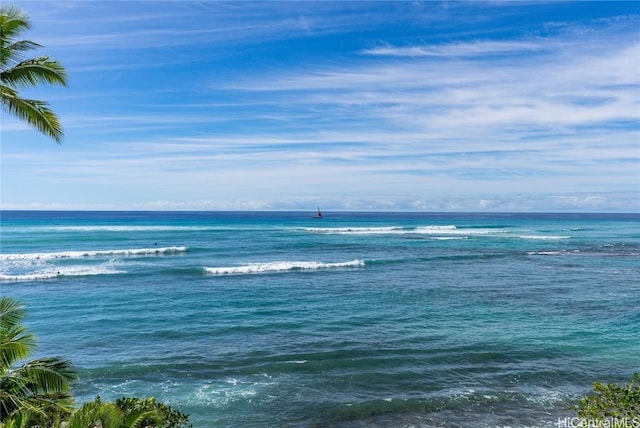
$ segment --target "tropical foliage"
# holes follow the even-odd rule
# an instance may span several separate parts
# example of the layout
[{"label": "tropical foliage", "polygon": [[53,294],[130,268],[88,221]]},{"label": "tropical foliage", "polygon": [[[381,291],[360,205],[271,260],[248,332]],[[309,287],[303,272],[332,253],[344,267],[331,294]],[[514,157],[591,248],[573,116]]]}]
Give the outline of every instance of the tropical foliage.
[{"label": "tropical foliage", "polygon": [[35,337],[22,323],[26,314],[24,306],[12,298],[4,296],[0,298],[0,428],[178,428],[187,426],[188,416],[158,402],[153,398],[122,398],[113,403],[102,401],[99,397],[79,408],[75,407],[71,391],[71,384],[77,377],[69,362],[56,357],[33,360],[17,366],[20,361],[29,357],[35,346]]},{"label": "tropical foliage", "polygon": [[65,417],[73,410],[73,401],[69,385],[77,377],[69,361],[56,357],[33,360],[16,367],[17,363],[29,357],[35,346],[35,336],[27,331],[22,322],[25,316],[25,308],[12,298],[4,296],[0,299],[0,421],[14,417],[39,423],[52,423]]},{"label": "tropical foliage", "polygon": [[621,386],[615,383],[605,384],[595,381],[592,394],[582,398],[577,408],[579,417],[590,420],[602,420],[613,419],[630,423],[633,420],[640,422],[640,375],[635,372],[633,378],[625,385]]},{"label": "tropical foliage", "polygon": [[156,402],[155,398],[126,398],[118,399],[115,403],[103,402],[98,396],[94,401],[87,403],[75,412],[67,422],[55,426],[55,428],[92,428],[96,427],[107,428],[179,428],[187,425],[188,416],[172,409],[164,404]]},{"label": "tropical foliage", "polygon": [[69,428],[119,428],[123,426],[124,417],[117,407],[112,403],[107,403],[103,402],[98,398],[95,400],[85,404],[80,408],[74,412],[72,416],[64,424],[59,424],[55,425],[56,428],[60,427]]},{"label": "tropical foliage", "polygon": [[145,398],[123,398],[116,400],[115,405],[122,413],[124,417],[124,427],[173,428],[179,428],[185,426],[188,422],[188,415],[182,413],[162,403],[157,402],[154,397],[149,397]]},{"label": "tropical foliage", "polygon": [[67,73],[64,67],[57,61],[47,56],[42,56],[30,59],[25,57],[25,53],[42,46],[32,41],[19,39],[22,33],[31,27],[29,17],[16,8],[2,5],[0,9],[0,101],[3,109],[60,143],[63,137],[63,130],[57,115],[49,108],[49,104],[44,101],[22,98],[18,90],[27,87],[35,87],[41,84],[52,84],[67,85]]}]

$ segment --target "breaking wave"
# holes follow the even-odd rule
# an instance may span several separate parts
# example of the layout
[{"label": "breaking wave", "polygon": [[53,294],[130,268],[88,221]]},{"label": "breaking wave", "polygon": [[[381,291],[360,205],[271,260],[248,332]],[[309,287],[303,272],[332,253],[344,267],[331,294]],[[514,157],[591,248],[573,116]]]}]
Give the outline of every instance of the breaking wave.
[{"label": "breaking wave", "polygon": [[537,240],[556,240],[569,239],[572,237],[570,236],[565,236],[543,235],[519,235],[521,236],[517,236],[522,239]]},{"label": "breaking wave", "polygon": [[0,254],[0,261],[29,260],[71,259],[97,257],[130,256],[163,255],[173,254],[186,252],[187,248],[183,246],[171,246],[169,247],[156,247],[150,248],[128,249],[99,250],[81,251],[66,251],[56,252],[34,253],[22,253]]},{"label": "breaking wave", "polygon": [[454,225],[431,225],[427,226],[407,227],[394,226],[380,227],[319,227],[305,228],[304,230],[311,233],[324,234],[357,235],[370,235],[411,234],[434,235],[475,235],[493,233],[497,233],[501,231],[482,229],[474,229],[466,228],[460,229]]},{"label": "breaking wave", "polygon": [[354,261],[328,263],[308,261],[281,261],[262,263],[255,263],[238,266],[220,267],[204,267],[204,272],[213,275],[233,275],[256,274],[276,272],[297,271],[317,270],[337,268],[350,268],[363,267],[366,263],[361,260],[352,260]]},{"label": "breaking wave", "polygon": [[60,233],[79,232],[83,233],[102,232],[168,232],[175,231],[180,232],[187,231],[201,231],[218,230],[219,228],[212,226],[194,226],[162,225],[79,225],[57,226],[54,225],[50,226],[31,226],[27,227],[13,226],[8,226],[4,228],[7,232],[28,233],[34,232],[51,233]]},{"label": "breaking wave", "polygon": [[0,273],[0,281],[7,282],[32,281],[47,280],[56,278],[85,276],[102,275],[106,275],[126,273],[125,271],[115,269],[107,266],[86,267],[74,266],[69,267],[60,267],[56,269],[49,268],[49,269],[33,272],[8,274],[4,273]]}]

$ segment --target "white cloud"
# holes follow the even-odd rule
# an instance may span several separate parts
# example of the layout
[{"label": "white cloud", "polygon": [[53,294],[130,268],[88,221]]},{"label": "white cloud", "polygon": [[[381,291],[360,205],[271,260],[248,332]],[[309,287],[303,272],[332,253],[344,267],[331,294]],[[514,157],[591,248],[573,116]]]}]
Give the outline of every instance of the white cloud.
[{"label": "white cloud", "polygon": [[394,47],[389,45],[363,50],[360,53],[364,55],[374,55],[398,57],[443,57],[474,56],[494,54],[533,53],[544,49],[544,43],[529,41],[475,41],[475,42],[434,45],[411,46],[405,47]]},{"label": "white cloud", "polygon": [[[455,25],[466,17],[428,4],[384,3],[383,7],[429,9],[421,18],[449,29],[443,36],[402,38],[402,31],[376,33],[389,22],[410,22],[412,15],[370,13],[361,3],[291,3],[294,11],[269,4],[170,2],[127,4],[128,14],[106,2],[88,16],[88,5],[56,1],[52,9],[39,9],[33,18],[51,16],[49,30],[41,42],[66,58],[74,72],[69,94],[56,92],[51,99],[63,117],[68,137],[61,149],[24,150],[34,132],[15,121],[3,121],[3,204],[14,207],[37,200],[56,206],[66,199],[46,201],[48,197],[69,198],[68,206],[101,206],[100,196],[111,200],[105,206],[178,209],[270,209],[304,208],[318,200],[334,209],[515,210],[621,210],[637,208],[638,176],[638,151],[640,35],[636,17],[581,23],[557,22],[505,39],[493,37],[500,29],[482,31]],[[332,34],[345,34],[344,48],[324,44]],[[305,42],[313,42],[322,52],[304,52]],[[438,13],[446,13],[456,24],[449,28]],[[332,13],[313,14],[314,8]],[[490,22],[491,14],[477,17]],[[67,7],[69,14],[54,15]],[[79,12],[89,19],[77,21]],[[80,22],[67,28],[63,22]],[[289,53],[287,42],[297,47]],[[350,33],[356,27],[367,31]]]}]

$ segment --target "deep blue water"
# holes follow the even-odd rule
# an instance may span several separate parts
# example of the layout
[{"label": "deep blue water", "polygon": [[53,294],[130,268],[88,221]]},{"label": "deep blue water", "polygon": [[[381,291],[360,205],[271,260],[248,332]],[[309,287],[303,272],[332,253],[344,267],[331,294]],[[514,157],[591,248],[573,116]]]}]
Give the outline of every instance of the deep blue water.
[{"label": "deep blue water", "polygon": [[261,212],[5,212],[1,212],[1,292],[23,301],[30,312],[26,323],[39,337],[37,356],[59,355],[72,360],[82,377],[73,390],[79,401],[150,395],[188,414],[194,427],[556,427],[595,381],[624,382],[640,369],[640,221],[638,214],[504,214],[327,213],[322,221],[311,218],[313,213]]}]

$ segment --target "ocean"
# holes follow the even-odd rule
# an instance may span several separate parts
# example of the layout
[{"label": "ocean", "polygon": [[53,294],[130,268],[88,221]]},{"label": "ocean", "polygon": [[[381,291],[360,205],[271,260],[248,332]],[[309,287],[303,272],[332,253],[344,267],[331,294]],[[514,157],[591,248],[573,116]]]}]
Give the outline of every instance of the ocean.
[{"label": "ocean", "polygon": [[99,396],[106,401],[125,396],[151,396],[189,415],[193,427],[560,427],[576,413],[571,409],[596,381],[625,383],[640,367],[640,216],[636,214],[506,214],[327,212],[322,220],[312,218],[314,212],[108,212],[2,211],[1,220],[0,291],[23,302],[29,310],[25,325],[39,337],[34,357],[61,356],[72,361],[80,376],[73,391],[80,404]]}]

